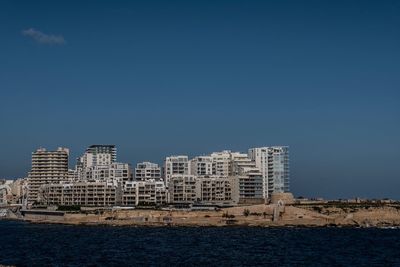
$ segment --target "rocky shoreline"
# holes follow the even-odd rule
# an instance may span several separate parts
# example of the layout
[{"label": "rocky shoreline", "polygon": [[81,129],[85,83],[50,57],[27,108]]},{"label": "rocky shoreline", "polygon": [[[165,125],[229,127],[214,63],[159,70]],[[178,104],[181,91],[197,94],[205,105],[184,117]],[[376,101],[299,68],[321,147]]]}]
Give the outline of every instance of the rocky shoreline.
[{"label": "rocky shoreline", "polygon": [[223,227],[230,226],[253,227],[368,227],[395,228],[400,227],[400,206],[394,205],[381,205],[377,206],[355,205],[339,205],[312,204],[308,205],[287,205],[281,208],[277,214],[276,205],[261,205],[241,206],[221,209],[217,211],[196,211],[174,210],[156,210],[144,209],[122,210],[104,210],[93,212],[75,213],[65,212],[62,216],[40,215],[30,214],[18,219],[35,223],[43,223],[73,225],[98,226],[161,227]]}]

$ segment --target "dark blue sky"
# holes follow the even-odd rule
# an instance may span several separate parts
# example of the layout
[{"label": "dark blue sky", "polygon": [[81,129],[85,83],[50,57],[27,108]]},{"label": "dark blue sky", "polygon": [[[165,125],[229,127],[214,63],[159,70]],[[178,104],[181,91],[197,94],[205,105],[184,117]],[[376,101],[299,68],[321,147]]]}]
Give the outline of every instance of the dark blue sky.
[{"label": "dark blue sky", "polygon": [[39,145],[51,149],[64,145],[71,149],[71,163],[89,144],[112,143],[118,145],[118,161],[133,163],[144,160],[162,162],[163,157],[172,154],[196,155],[224,149],[246,151],[250,147],[268,145],[289,145],[291,155],[291,189],[297,195],[330,197],[400,197],[400,1],[145,1],[128,3],[124,1],[0,1],[0,145],[0,177],[22,177],[30,168],[30,155]]}]

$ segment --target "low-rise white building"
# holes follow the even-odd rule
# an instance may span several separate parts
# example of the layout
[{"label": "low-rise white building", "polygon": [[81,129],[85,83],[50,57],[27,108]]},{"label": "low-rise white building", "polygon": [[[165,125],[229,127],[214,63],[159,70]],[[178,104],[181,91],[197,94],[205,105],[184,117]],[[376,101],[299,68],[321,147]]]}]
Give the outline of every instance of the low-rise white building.
[{"label": "low-rise white building", "polygon": [[101,207],[112,206],[120,204],[119,197],[120,199],[119,189],[117,183],[110,181],[90,181],[92,182],[80,181],[82,182],[53,184],[48,184],[41,187],[39,193],[39,199],[41,203],[48,206],[54,205],[74,206],[72,205],[84,206]]}]

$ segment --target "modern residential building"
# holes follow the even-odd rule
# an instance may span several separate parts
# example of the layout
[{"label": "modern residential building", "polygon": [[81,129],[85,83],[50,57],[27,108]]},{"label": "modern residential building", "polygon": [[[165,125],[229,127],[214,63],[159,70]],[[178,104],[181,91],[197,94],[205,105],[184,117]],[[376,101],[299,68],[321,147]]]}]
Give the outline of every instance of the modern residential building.
[{"label": "modern residential building", "polygon": [[123,184],[129,181],[133,181],[133,175],[130,164],[125,163],[114,163],[107,165],[95,165],[84,170],[84,181],[115,181],[120,184]]},{"label": "modern residential building", "polygon": [[213,152],[211,155],[212,160],[214,164],[214,171],[213,175],[217,175],[221,177],[228,177],[230,172],[231,155],[231,151],[229,150],[223,150],[225,151],[217,152]]},{"label": "modern residential building", "polygon": [[199,156],[190,160],[190,174],[193,175],[197,176],[212,175],[215,173],[215,165],[213,162],[213,158],[210,156]]},{"label": "modern residential building", "polygon": [[238,193],[239,197],[239,203],[250,203],[248,204],[264,203],[265,199],[263,195],[263,179],[262,174],[256,166],[255,162],[249,159],[246,154],[246,156],[236,157],[236,159],[232,161],[231,171],[233,172],[230,174],[234,176],[230,177],[235,180],[237,186],[236,189]]},{"label": "modern residential building", "polygon": [[162,180],[162,174],[161,169],[158,164],[149,162],[140,162],[142,163],[138,163],[135,169],[135,180],[139,181],[156,180]]},{"label": "modern residential building", "polygon": [[196,178],[196,199],[205,204],[226,204],[230,205],[238,203],[238,196],[235,191],[234,180],[233,178],[222,177],[216,176],[204,176]]},{"label": "modern residential building", "polygon": [[243,154],[239,152],[233,152],[229,150],[223,150],[225,151],[217,152],[213,152],[211,155],[212,160],[214,165],[213,164],[214,170],[213,175],[216,175],[222,177],[227,177],[232,175],[232,167],[233,161],[242,159],[243,158],[247,158],[247,154]]},{"label": "modern residential building", "polygon": [[93,145],[87,148],[83,156],[79,158],[75,169],[68,169],[69,149],[59,148],[55,151],[49,151],[41,148],[32,154],[32,168],[26,183],[22,183],[18,188],[29,188],[28,193],[18,193],[9,183],[0,185],[0,205],[6,203],[20,203],[27,199],[30,204],[37,202],[52,205],[111,206],[115,205],[136,206],[144,205],[157,206],[169,203],[180,206],[186,206],[197,203],[223,205],[234,205],[240,203],[250,204],[263,203],[271,197],[272,193],[285,193],[289,191],[289,163],[288,148],[279,146],[254,148],[248,150],[248,154],[227,150],[212,153],[206,156],[197,156],[190,160],[186,155],[171,156],[166,158],[164,164],[164,174],[158,164],[147,162],[137,163],[134,174],[129,164],[116,162],[116,150],[114,145]]},{"label": "modern residential building", "polygon": [[265,199],[270,198],[271,194],[275,192],[278,193],[289,192],[289,150],[287,146],[273,146],[271,147],[262,147],[249,149],[248,153],[250,158],[254,161],[256,165],[260,170],[262,174],[263,178],[263,195]]},{"label": "modern residential building", "polygon": [[169,203],[192,203],[196,201],[196,176],[183,174],[175,174],[170,177],[168,189],[168,197]]},{"label": "modern residential building", "polygon": [[167,191],[165,185],[163,181],[147,179],[142,181],[138,181],[128,182],[124,185],[122,197],[122,206],[135,206],[142,205],[146,206],[148,205],[153,206],[166,204],[167,200]]},{"label": "modern residential building", "polygon": [[90,182],[82,181],[81,182],[48,184],[44,185],[40,188],[39,198],[39,202],[47,206],[54,205],[74,206],[73,205],[92,207],[104,207],[117,205],[121,204],[119,199],[121,196],[118,191],[119,190],[118,186],[115,182],[105,181]]},{"label": "modern residential building", "polygon": [[170,180],[173,175],[189,175],[190,173],[190,168],[189,163],[188,156],[185,156],[182,155],[178,156],[171,156],[166,158],[164,163],[165,181],[166,186],[170,186],[169,185]]},{"label": "modern residential building", "polygon": [[99,165],[109,165],[115,162],[116,162],[116,149],[115,145],[90,145],[86,150],[84,154],[79,158],[78,159],[77,165],[78,165],[83,169]]},{"label": "modern residential building", "polygon": [[33,203],[38,200],[38,194],[40,186],[48,184],[57,183],[68,180],[68,163],[69,151],[67,148],[63,148],[59,147],[56,151],[48,151],[43,148],[38,149],[32,153],[32,166],[31,170],[29,174],[28,183],[28,203]]},{"label": "modern residential building", "polygon": [[237,176],[238,181],[239,185],[239,203],[249,203],[247,204],[264,203],[265,199],[263,195],[263,179],[262,175],[258,174],[253,174],[249,173],[251,174]]}]

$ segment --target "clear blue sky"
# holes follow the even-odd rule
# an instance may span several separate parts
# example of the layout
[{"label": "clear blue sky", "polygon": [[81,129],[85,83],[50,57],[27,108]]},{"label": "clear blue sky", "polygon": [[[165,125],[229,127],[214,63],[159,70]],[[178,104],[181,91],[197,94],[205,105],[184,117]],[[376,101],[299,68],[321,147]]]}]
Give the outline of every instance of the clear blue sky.
[{"label": "clear blue sky", "polygon": [[110,143],[118,145],[118,161],[133,163],[148,160],[161,163],[164,157],[171,154],[187,154],[191,156],[224,149],[246,151],[249,147],[269,145],[289,145],[291,156],[291,188],[296,195],[329,197],[400,197],[400,1],[139,1],[15,1],[0,1],[0,148],[0,178],[24,177],[30,168],[30,153],[40,146],[52,149],[62,145],[71,149],[71,163],[89,144]]}]

